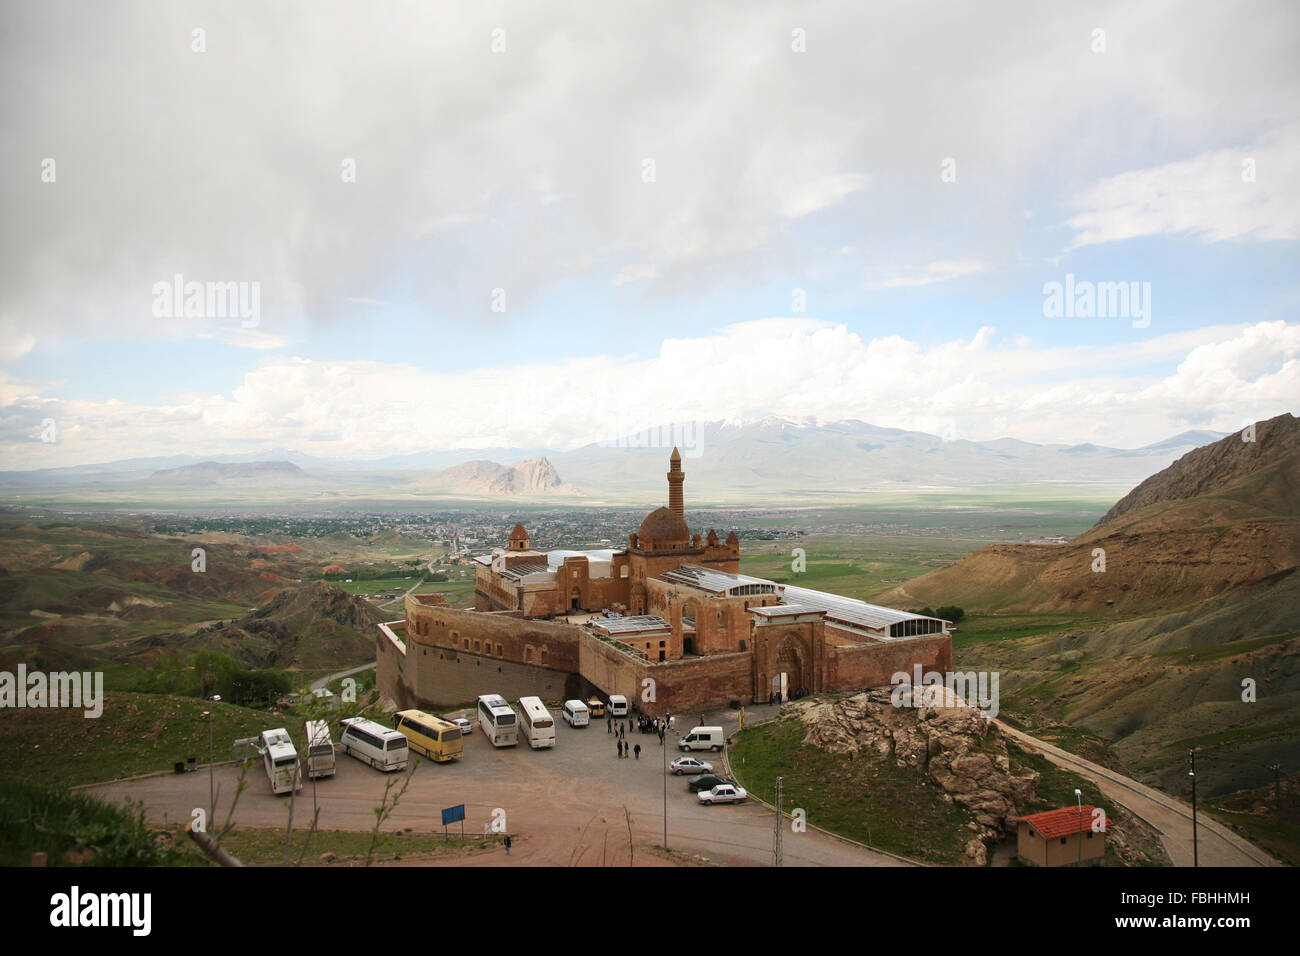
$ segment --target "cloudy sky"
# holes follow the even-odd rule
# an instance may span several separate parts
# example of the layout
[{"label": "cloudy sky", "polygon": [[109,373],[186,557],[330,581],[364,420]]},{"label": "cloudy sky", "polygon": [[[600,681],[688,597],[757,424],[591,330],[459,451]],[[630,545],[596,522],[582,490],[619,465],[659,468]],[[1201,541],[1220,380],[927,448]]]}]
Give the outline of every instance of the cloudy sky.
[{"label": "cloudy sky", "polygon": [[452,447],[570,447],[662,421],[780,416],[862,420],[960,438],[1142,445],[1193,427],[1228,431],[1300,406],[1300,9],[1293,3],[671,3],[125,3],[18,2],[0,7],[0,451],[2,468],[35,468],[153,455],[242,453],[275,447],[352,460]]}]

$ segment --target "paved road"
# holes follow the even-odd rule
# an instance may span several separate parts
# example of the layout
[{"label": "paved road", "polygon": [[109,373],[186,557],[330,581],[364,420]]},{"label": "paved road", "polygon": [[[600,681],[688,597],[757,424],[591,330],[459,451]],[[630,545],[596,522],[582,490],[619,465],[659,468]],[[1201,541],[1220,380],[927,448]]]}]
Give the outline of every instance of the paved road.
[{"label": "paved road", "polygon": [[[627,864],[639,848],[662,845],[666,779],[669,847],[730,865],[770,865],[774,814],[757,804],[705,807],[688,791],[685,777],[664,774],[664,753],[655,736],[629,732],[627,741],[643,746],[641,760],[617,758],[615,741],[602,721],[577,730],[558,720],[556,748],[535,752],[526,746],[496,750],[476,730],[466,738],[464,759],[450,764],[421,763],[388,826],[440,832],[439,809],[465,803],[467,832],[480,831],[498,809],[505,813],[507,829],[516,837],[510,864],[578,865]],[[370,830],[388,777],[352,758],[339,755],[337,777],[317,783],[322,829]],[[208,805],[208,773],[200,772],[111,783],[91,788],[110,798],[143,800],[150,821],[186,821],[194,808]],[[790,833],[787,822],[782,848],[786,865],[895,866],[899,861],[816,832]],[[237,808],[236,824],[251,827],[283,827],[288,798],[272,796],[264,773],[256,766]],[[220,791],[217,818],[223,820],[238,777],[238,768],[226,764],[215,769]],[[309,782],[298,797],[294,821],[310,820],[312,790]],[[669,737],[666,757],[672,759],[679,754]],[[495,852],[477,862],[506,862]],[[644,853],[634,862],[657,862]]]},{"label": "paved road", "polygon": [[[1158,830],[1166,850],[1175,866],[1193,866],[1192,816],[1190,806],[1164,793],[1031,736],[998,720],[997,724],[1009,736],[1041,753],[1055,764],[1092,780],[1108,798],[1122,805]],[[1280,862],[1198,809],[1197,817],[1198,863],[1203,866],[1281,866]]]},{"label": "paved road", "polygon": [[377,663],[372,662],[331,674],[313,681],[311,685],[311,690],[320,689],[326,687],[330,682],[368,670],[376,669]]}]

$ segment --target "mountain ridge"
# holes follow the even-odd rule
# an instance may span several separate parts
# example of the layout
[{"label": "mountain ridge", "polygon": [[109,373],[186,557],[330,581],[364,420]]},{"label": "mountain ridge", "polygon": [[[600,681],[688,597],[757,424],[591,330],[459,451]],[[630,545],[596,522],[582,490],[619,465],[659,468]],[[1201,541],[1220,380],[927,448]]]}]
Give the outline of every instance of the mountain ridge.
[{"label": "mountain ridge", "polygon": [[1137,486],[1090,529],[1064,545],[989,545],[948,566],[922,575],[877,596],[879,603],[910,607],[944,603],[984,612],[1019,613],[1122,611],[1132,613],[1156,613],[1190,607],[1219,594],[1295,569],[1300,559],[1300,422],[1288,413],[1256,425],[1256,443],[1245,443],[1235,434],[1189,454]]}]

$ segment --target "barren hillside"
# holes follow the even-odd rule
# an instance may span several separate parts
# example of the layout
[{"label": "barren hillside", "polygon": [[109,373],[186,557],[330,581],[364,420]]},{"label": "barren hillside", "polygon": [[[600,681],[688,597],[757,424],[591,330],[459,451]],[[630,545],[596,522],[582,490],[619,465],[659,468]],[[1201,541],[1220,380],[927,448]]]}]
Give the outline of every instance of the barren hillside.
[{"label": "barren hillside", "polygon": [[1127,614],[1186,608],[1229,590],[1263,581],[1300,563],[1300,422],[1288,413],[1257,425],[1255,442],[1245,442],[1236,434],[1190,453],[1125,496],[1096,526],[1065,545],[991,545],[950,566],[919,577],[875,598],[882,604],[905,607],[954,603],[968,610],[1009,613],[1054,612],[1093,613],[1110,609]]}]

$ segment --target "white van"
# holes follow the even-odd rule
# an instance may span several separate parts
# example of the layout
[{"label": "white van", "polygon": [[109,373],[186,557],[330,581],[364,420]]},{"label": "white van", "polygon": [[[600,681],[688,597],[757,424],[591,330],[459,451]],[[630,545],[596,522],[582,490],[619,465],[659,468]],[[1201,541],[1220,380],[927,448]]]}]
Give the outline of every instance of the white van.
[{"label": "white van", "polygon": [[273,794],[280,794],[302,789],[301,770],[296,750],[288,733],[283,727],[271,730],[263,731],[259,738],[258,749],[263,757],[265,770],[268,776]]},{"label": "white van", "polygon": [[628,714],[628,702],[626,697],[622,695],[610,695],[609,702],[609,712],[612,717],[626,717]]},{"label": "white van", "polygon": [[565,701],[562,712],[564,718],[571,727],[580,727],[587,726],[590,721],[590,713],[585,703],[579,700],[573,699]]},{"label": "white van", "polygon": [[679,748],[684,751],[709,749],[718,751],[722,750],[725,744],[725,736],[721,726],[696,726],[687,735],[679,739],[678,744]]},{"label": "white van", "polygon": [[341,722],[343,726],[340,743],[344,752],[382,771],[400,771],[405,769],[409,754],[408,739],[401,733],[365,718],[356,717],[345,719]]},{"label": "white van", "polygon": [[321,720],[306,721],[305,727],[307,744],[307,775],[309,779],[335,776],[335,753],[328,722]]}]

